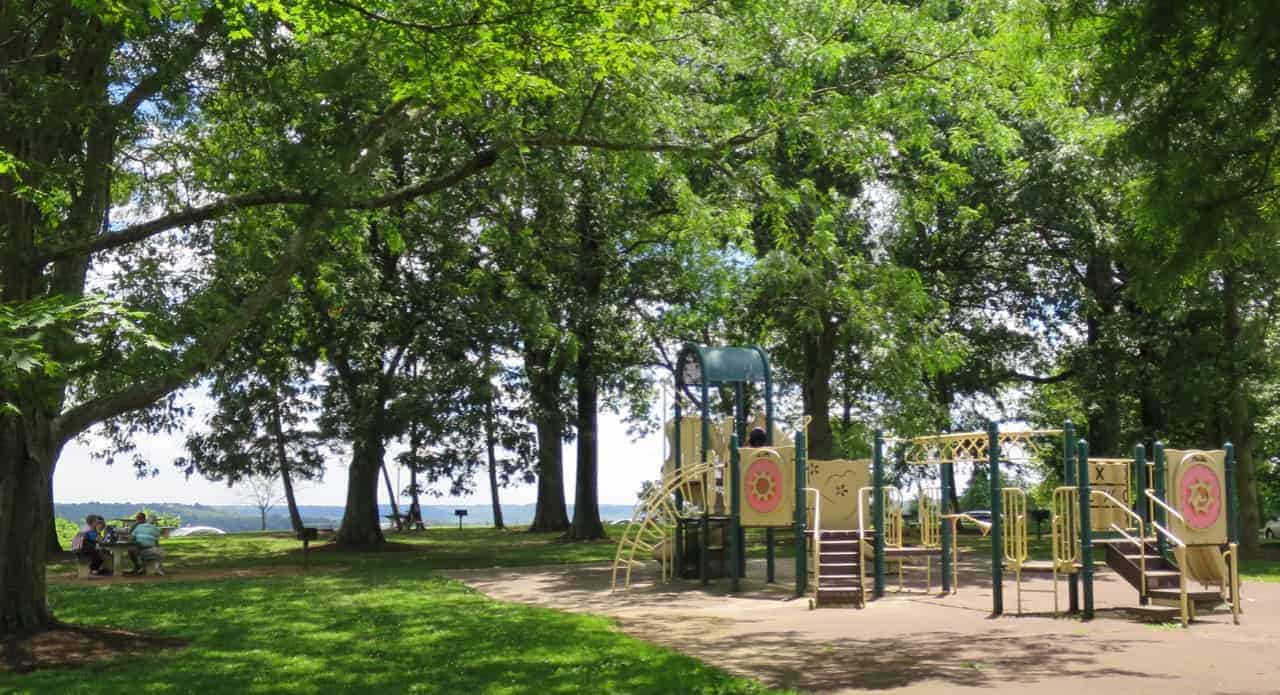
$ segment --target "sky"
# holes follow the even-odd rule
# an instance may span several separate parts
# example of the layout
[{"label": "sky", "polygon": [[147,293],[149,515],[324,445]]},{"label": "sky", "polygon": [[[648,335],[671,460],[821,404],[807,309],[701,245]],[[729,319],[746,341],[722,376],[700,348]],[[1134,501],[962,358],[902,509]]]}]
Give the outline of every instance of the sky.
[{"label": "sky", "polygon": [[[248,492],[194,476],[188,480],[172,463],[184,453],[185,433],[164,436],[141,436],[137,438],[138,453],[160,471],[160,475],[139,480],[131,463],[125,460],[110,466],[92,458],[91,451],[105,445],[104,440],[91,436],[72,442],[65,448],[54,475],[55,502],[162,502],[219,505],[250,504]],[[634,505],[643,481],[661,477],[661,437],[656,431],[636,441],[618,416],[604,411],[599,416],[600,440],[599,503],[605,504]],[[303,485],[297,492],[299,504],[345,505],[347,470],[346,461],[330,460],[323,483]],[[424,498],[424,504],[458,505],[490,504],[487,479],[477,481],[478,493],[468,497]],[[503,504],[533,504],[536,500],[536,486],[529,484],[499,490]],[[572,505],[576,472],[576,444],[569,443],[564,450],[566,501]],[[408,485],[408,473],[389,462],[389,472],[400,491]],[[207,399],[197,393],[187,392],[184,398],[196,407],[196,423]],[[391,463],[399,449],[390,448],[386,459]],[[385,503],[385,487],[379,486],[380,502]]]}]

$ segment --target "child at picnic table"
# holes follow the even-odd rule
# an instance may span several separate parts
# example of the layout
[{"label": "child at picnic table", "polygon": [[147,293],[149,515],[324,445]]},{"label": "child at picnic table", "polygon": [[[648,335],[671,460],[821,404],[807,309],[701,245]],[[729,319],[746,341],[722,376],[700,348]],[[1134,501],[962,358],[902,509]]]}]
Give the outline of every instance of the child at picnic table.
[{"label": "child at picnic table", "polygon": [[[135,518],[136,522],[131,533],[131,539],[139,548],[128,552],[135,569],[125,572],[131,575],[143,574],[145,570],[142,561],[159,560],[164,556],[163,550],[159,547],[160,531],[154,522],[154,517],[149,520],[143,512],[139,512]],[[163,576],[163,568],[157,568],[157,574]]]},{"label": "child at picnic table", "polygon": [[90,573],[94,575],[106,576],[111,574],[111,570],[102,568],[107,553],[97,546],[103,541],[103,534],[105,527],[105,521],[102,517],[95,514],[91,514],[86,517],[86,526],[81,529],[72,540],[71,549],[76,555],[87,560],[90,565]]}]

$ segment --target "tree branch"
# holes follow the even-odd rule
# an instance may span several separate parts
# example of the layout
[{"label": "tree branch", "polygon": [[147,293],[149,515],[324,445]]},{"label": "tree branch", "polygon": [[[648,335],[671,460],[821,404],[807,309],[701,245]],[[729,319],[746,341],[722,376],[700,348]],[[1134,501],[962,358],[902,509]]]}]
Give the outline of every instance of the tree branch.
[{"label": "tree branch", "polygon": [[154,96],[173,75],[175,71],[185,71],[195,60],[222,19],[221,11],[211,8],[203,16],[193,32],[176,51],[171,61],[166,65],[149,74],[130,90],[115,108],[117,119],[132,115],[147,100]]},{"label": "tree branch", "polygon": [[246,327],[260,316],[273,301],[287,292],[290,278],[302,263],[306,242],[313,224],[309,221],[293,233],[287,242],[279,263],[266,283],[245,298],[231,319],[219,325],[184,353],[179,363],[166,372],[112,394],[96,398],[76,406],[54,419],[53,426],[55,441],[63,444],[96,424],[125,413],[149,406],[212,366],[230,346],[233,339]]},{"label": "tree branch", "polygon": [[673,142],[629,142],[577,136],[544,135],[499,142],[475,154],[472,158],[446,174],[393,190],[371,198],[352,200],[293,190],[270,189],[227,196],[215,202],[169,214],[113,232],[103,233],[87,239],[62,244],[36,255],[32,262],[42,265],[80,255],[110,250],[141,241],[167,231],[219,218],[237,210],[274,205],[309,205],[333,209],[374,210],[390,207],[446,189],[494,165],[503,152],[519,147],[543,148],[576,147],[614,151],[653,152],[677,151],[711,153],[751,143],[771,132],[773,128],[760,128],[747,131],[708,145]]},{"label": "tree branch", "polygon": [[1013,370],[1006,373],[1003,380],[1013,380],[1040,385],[1044,385],[1063,382],[1075,377],[1074,370],[1068,370],[1049,376],[1041,376],[1024,374]]}]

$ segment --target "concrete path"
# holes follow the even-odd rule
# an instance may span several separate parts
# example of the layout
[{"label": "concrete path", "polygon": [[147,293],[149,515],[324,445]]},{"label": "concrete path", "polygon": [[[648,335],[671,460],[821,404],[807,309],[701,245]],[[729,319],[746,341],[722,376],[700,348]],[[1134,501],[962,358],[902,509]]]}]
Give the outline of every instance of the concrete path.
[{"label": "concrete path", "polygon": [[[685,652],[734,673],[776,686],[815,692],[941,693],[966,690],[1041,695],[1091,693],[1222,695],[1280,693],[1280,584],[1245,584],[1242,626],[1233,626],[1229,612],[1207,615],[1189,628],[1139,623],[1116,608],[1136,604],[1136,592],[1111,572],[1100,572],[1096,590],[1097,619],[1089,623],[1053,616],[1052,582],[1046,575],[1023,580],[1023,617],[990,618],[992,589],[979,559],[964,560],[959,594],[945,597],[923,593],[923,576],[915,577],[916,593],[890,594],[862,610],[840,608],[809,610],[807,599],[791,599],[790,562],[779,563],[779,585],[765,585],[763,561],[752,561],[743,593],[729,597],[725,579],[704,588],[695,582],[655,583],[655,572],[635,576],[630,592],[611,594],[609,565],[584,565],[446,572],[495,599],[615,617],[623,632]],[[1005,609],[1010,615],[1016,611],[1016,588],[1011,576],[1005,576]]]}]

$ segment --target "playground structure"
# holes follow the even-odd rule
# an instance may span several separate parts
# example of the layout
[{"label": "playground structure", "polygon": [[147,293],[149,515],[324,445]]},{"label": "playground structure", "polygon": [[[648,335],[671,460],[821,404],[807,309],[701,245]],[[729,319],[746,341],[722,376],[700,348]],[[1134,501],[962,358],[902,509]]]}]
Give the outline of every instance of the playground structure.
[{"label": "playground structure", "polygon": [[[712,348],[686,344],[677,357],[675,418],[667,424],[668,453],[663,466],[663,480],[649,488],[620,540],[613,567],[613,590],[630,587],[632,568],[658,560],[662,579],[729,577],[731,592],[738,592],[746,570],[746,527],[765,529],[767,582],[774,583],[776,532],[790,530],[795,544],[795,596],[811,595],[810,606],[847,605],[858,607],[885,594],[887,564],[895,563],[901,592],[906,571],[922,571],[927,591],[933,592],[933,559],[939,559],[942,593],[954,593],[958,587],[957,523],[968,520],[991,538],[992,616],[1004,614],[1004,573],[1010,571],[1016,588],[1017,614],[1022,614],[1024,574],[1051,574],[1055,614],[1060,613],[1059,586],[1067,584],[1070,612],[1093,618],[1094,549],[1103,549],[1106,565],[1137,590],[1137,613],[1188,624],[1201,612],[1225,605],[1239,623],[1238,533],[1232,445],[1217,451],[1166,450],[1156,441],[1150,463],[1141,444],[1130,458],[1089,458],[1087,441],[1075,439],[1071,422],[1056,430],[1002,430],[991,422],[986,431],[893,438],[876,431],[870,460],[812,460],[806,456],[804,423],[791,440],[774,422],[772,382],[767,355],[758,348]],[[1038,457],[1052,450],[1049,438],[1061,438],[1064,484],[1053,490],[1050,511],[1050,559],[1031,559],[1028,533],[1031,511],[1026,490],[1002,484],[1001,466]],[[906,465],[938,467],[939,488],[918,488],[919,544],[905,544],[903,492],[885,483],[889,455]],[[985,464],[991,492],[991,520],[987,523],[953,507],[956,464]],[[744,386],[763,382],[765,446],[742,447],[748,424]],[[733,416],[715,422],[709,406],[712,388],[733,388]],[[682,414],[686,398],[700,411],[697,417]],[[1192,591],[1190,582],[1197,581],[1207,590]]]}]

